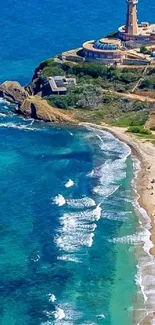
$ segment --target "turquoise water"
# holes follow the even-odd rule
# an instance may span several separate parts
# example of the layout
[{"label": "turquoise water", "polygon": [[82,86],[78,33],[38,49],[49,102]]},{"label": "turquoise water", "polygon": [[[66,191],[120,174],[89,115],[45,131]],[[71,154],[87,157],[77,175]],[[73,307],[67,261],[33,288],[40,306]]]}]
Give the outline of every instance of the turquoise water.
[{"label": "turquoise water", "polygon": [[31,120],[25,120],[11,113],[11,107],[2,102],[0,108],[0,154],[1,201],[0,228],[1,244],[0,277],[1,296],[0,301],[1,310],[0,317],[0,324],[5,325],[24,324],[28,325],[75,324],[84,324],[127,325],[133,323],[133,316],[134,304],[137,287],[135,280],[137,262],[134,253],[134,239],[138,222],[133,209],[131,181],[133,176],[132,163],[130,156],[130,149],[109,134],[92,128],[88,129],[71,127],[62,128]]},{"label": "turquoise water", "polygon": [[[136,284],[137,262],[135,255],[135,245],[140,244],[145,236],[137,234],[138,219],[134,211],[131,184],[133,177],[133,168],[128,148],[107,133],[94,129],[53,127],[48,124],[23,119],[12,114],[10,105],[0,102],[0,182],[1,186],[0,223],[0,324],[5,325],[73,325],[77,324],[86,325],[131,325],[133,321],[136,293],[139,288]],[[0,5],[1,14],[0,71],[0,82],[8,79],[20,81],[24,85],[29,82],[36,66],[43,60],[69,48],[79,47],[86,39],[96,39],[114,30],[125,22],[126,0],[111,1],[85,1],[39,0],[8,1],[1,0]],[[138,15],[140,21],[154,21],[154,0],[139,0]]]}]

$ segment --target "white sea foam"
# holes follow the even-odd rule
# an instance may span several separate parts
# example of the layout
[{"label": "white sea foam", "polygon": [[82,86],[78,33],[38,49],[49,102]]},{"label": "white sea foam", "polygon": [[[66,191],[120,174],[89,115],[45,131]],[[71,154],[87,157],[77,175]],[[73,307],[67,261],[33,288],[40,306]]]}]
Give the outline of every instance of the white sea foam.
[{"label": "white sea foam", "polygon": [[57,205],[61,207],[62,206],[66,204],[66,201],[64,197],[60,194],[58,194],[53,200],[53,202]]},{"label": "white sea foam", "polygon": [[40,256],[41,255],[37,254],[36,258],[33,259],[34,262],[38,262],[40,260]]},{"label": "white sea foam", "polygon": [[129,215],[132,214],[132,211],[125,211],[119,212],[113,211],[111,212],[103,211],[102,216],[103,218],[115,221],[121,221],[123,222],[129,220]]},{"label": "white sea foam", "polygon": [[97,137],[99,140],[98,144],[101,150],[105,151],[106,153],[110,152],[111,153],[116,153],[120,158],[125,157],[125,159],[131,154],[131,150],[129,146],[115,137],[114,135],[107,131],[88,126],[87,129],[89,129],[92,133],[92,137]]},{"label": "white sea foam", "polygon": [[59,248],[66,252],[75,252],[79,250],[82,246],[85,247],[90,247],[92,246],[94,234],[92,233],[89,234],[85,233],[80,233],[75,232],[61,236],[56,237],[55,240],[56,243]]},{"label": "white sea foam", "polygon": [[138,232],[135,234],[125,236],[121,237],[117,237],[112,239],[109,239],[109,242],[125,244],[139,244],[137,245],[143,244],[147,241],[145,240],[148,239],[148,234],[149,232],[146,228],[144,231]]},{"label": "white sea foam", "polygon": [[67,201],[67,205],[72,207],[75,208],[87,208],[96,206],[96,202],[91,198],[87,197],[82,197],[84,198],[76,199],[68,199]]},{"label": "white sea foam", "polygon": [[62,303],[59,305],[59,309],[60,308],[64,311],[65,315],[64,322],[60,323],[62,322],[56,322],[56,324],[67,325],[65,324],[70,325],[74,325],[76,320],[79,320],[81,318],[82,314],[81,312],[77,311],[75,306],[74,303]]},{"label": "white sea foam", "polygon": [[4,113],[0,113],[0,117],[5,117],[8,116]]},{"label": "white sea foam", "polygon": [[99,314],[101,315],[96,315],[97,318],[101,319],[105,319],[105,315],[103,314]]},{"label": "white sea foam", "polygon": [[88,173],[87,174],[86,176],[89,177],[93,177],[94,175],[94,169]]},{"label": "white sea foam", "polygon": [[56,307],[56,309],[53,313],[54,316],[56,320],[61,320],[65,318],[65,313],[63,309],[59,307]]},{"label": "white sea foam", "polygon": [[119,187],[120,186],[114,185],[109,185],[109,187],[105,187],[101,185],[99,186],[97,186],[93,188],[93,192],[98,195],[100,196],[107,197],[111,196],[114,192],[116,192]]},{"label": "white sea foam", "polygon": [[[93,132],[95,137],[99,140],[98,143],[100,150],[104,152],[109,158],[102,164],[96,167],[86,176],[96,178],[98,179],[98,184],[94,187],[93,192],[100,196],[107,197],[113,194],[119,187],[119,182],[126,177],[126,163],[127,157],[131,154],[131,150],[128,146],[117,139],[111,134],[105,131],[99,130],[92,127],[87,127]],[[118,157],[117,159],[114,157]]]},{"label": "white sea foam", "polygon": [[[138,208],[141,214],[140,221],[140,229],[134,234],[118,238],[111,239],[112,242],[117,243],[134,245],[138,246],[138,252],[143,246],[144,254],[141,253],[138,259],[138,270],[136,280],[137,285],[141,288],[141,293],[143,294],[145,303],[146,310],[142,310],[143,314],[142,313],[141,317],[150,314],[151,316],[154,311],[155,297],[155,267],[154,258],[150,254],[150,248],[153,246],[150,240],[150,220],[145,211],[139,207],[139,205],[136,201],[136,208]],[[112,185],[118,185],[117,181],[118,182],[126,176],[126,158],[131,152],[130,148],[126,145],[119,147],[119,139],[116,145],[116,139],[112,141],[113,136],[109,134],[108,135],[104,134],[102,138],[102,134],[95,130],[94,132],[98,133],[97,139],[98,137],[100,144],[101,150],[105,151],[106,155],[111,157],[111,153],[119,154],[120,159],[115,160],[113,161],[109,160],[104,164],[98,167],[93,170],[87,175],[90,177],[94,177],[99,179],[99,183],[96,192],[100,193],[105,194],[104,189]],[[137,177],[140,165],[136,160],[135,164],[135,177]],[[127,201],[131,202],[131,200],[127,198],[123,198]],[[155,321],[153,320],[151,325],[155,325]],[[104,135],[107,140],[104,141]],[[139,323],[140,325],[142,318]],[[103,185],[103,190],[101,191]],[[104,218],[104,212],[103,215]]]},{"label": "white sea foam", "polygon": [[58,256],[57,259],[58,260],[66,261],[69,262],[67,261],[77,263],[82,263],[82,261],[77,257],[73,255],[69,254],[60,256]]},{"label": "white sea foam", "polygon": [[82,247],[91,247],[93,243],[94,231],[95,233],[96,225],[95,221],[96,222],[100,219],[102,210],[100,206],[98,206],[95,208],[90,210],[86,209],[86,210],[74,213],[64,213],[62,217],[60,217],[60,230],[59,228],[58,233],[55,237],[55,242],[57,246],[60,249],[68,253],[73,253],[77,251]]},{"label": "white sea foam", "polygon": [[[10,102],[9,103],[6,99],[0,98],[0,103],[4,103],[8,105],[8,106],[11,105]],[[5,108],[8,108],[6,105]]]},{"label": "white sea foam", "polygon": [[28,130],[33,131],[38,129],[30,127],[30,125],[14,124],[16,123],[7,122],[9,123],[0,123],[0,127],[3,128],[1,127],[6,128],[11,128],[15,129]]},{"label": "white sea foam", "polygon": [[54,294],[49,294],[49,302],[55,302],[56,300],[56,298]]},{"label": "white sea foam", "polygon": [[65,187],[67,188],[72,187],[74,184],[74,182],[70,179],[66,182]]},{"label": "white sea foam", "polygon": [[[141,319],[137,325],[140,325],[143,319],[148,315],[154,318],[153,314],[154,310],[155,298],[155,268],[154,257],[150,254],[150,250],[153,246],[152,241],[151,243],[150,237],[151,221],[145,210],[141,208],[138,202],[139,196],[135,188],[134,189],[136,194],[136,200],[134,204],[136,208],[139,212],[139,219],[140,229],[139,229],[141,240],[141,246],[142,252],[138,254],[137,274],[135,279],[137,286],[139,286],[144,298],[144,303],[145,307],[142,311]],[[135,176],[132,184],[134,188],[134,180],[138,177],[138,174],[141,168],[139,159],[134,159],[134,170]]]}]

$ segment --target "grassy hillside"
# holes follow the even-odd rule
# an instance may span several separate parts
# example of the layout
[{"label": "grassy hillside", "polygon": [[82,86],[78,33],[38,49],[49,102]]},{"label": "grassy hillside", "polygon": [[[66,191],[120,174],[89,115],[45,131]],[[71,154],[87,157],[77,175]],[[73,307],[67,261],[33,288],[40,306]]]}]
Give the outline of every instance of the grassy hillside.
[{"label": "grassy hillside", "polygon": [[[75,76],[78,84],[69,89],[67,95],[52,95],[45,98],[52,107],[74,111],[75,117],[81,121],[87,121],[99,123],[101,120],[113,125],[127,126],[144,125],[148,117],[149,113],[155,111],[155,104],[132,99],[128,99],[124,97],[119,97],[116,93],[129,93],[140,78],[141,78],[144,68],[131,68],[109,67],[96,63],[80,63],[66,62],[62,63],[53,59],[49,59],[41,63],[39,67],[36,70],[33,79],[33,84],[41,86],[42,80],[48,77],[58,75]],[[152,71],[149,75],[152,76]]]}]

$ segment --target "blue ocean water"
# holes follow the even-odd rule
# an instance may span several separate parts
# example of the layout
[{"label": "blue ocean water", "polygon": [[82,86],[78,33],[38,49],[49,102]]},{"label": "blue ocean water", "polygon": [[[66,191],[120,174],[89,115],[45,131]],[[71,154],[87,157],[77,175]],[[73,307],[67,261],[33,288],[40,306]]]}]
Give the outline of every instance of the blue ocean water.
[{"label": "blue ocean water", "polygon": [[[23,1],[15,0],[1,0],[0,5],[1,18],[0,23],[1,36],[0,47],[0,57],[1,61],[0,72],[0,82],[9,79],[13,79],[18,80],[24,84],[28,83],[35,68],[42,60],[57,54],[64,50],[77,47],[81,45],[83,41],[90,39],[95,39],[104,35],[116,29],[125,22],[126,14],[126,0],[111,1],[103,0],[84,0],[80,1],[72,0],[62,1],[64,0],[21,0]],[[138,15],[139,21],[154,21],[154,1],[150,0],[148,5],[148,0],[139,0],[138,11]]]},{"label": "blue ocean water", "polygon": [[0,302],[1,309],[0,318],[0,324],[4,325],[23,324],[29,325],[76,324],[99,325],[132,324],[138,287],[136,283],[137,261],[135,254],[135,246],[143,241],[138,232],[139,224],[134,211],[131,182],[133,175],[133,169],[130,154],[130,149],[108,133],[92,128],[67,127],[57,126],[16,116],[11,111],[11,106],[1,101],[0,106],[0,176],[1,182],[0,229],[1,245],[0,274],[0,287],[1,291]]},{"label": "blue ocean water", "polygon": [[[1,308],[0,321],[1,325],[26,324],[34,325],[69,324],[132,324],[133,318],[134,303],[137,287],[135,281],[137,259],[134,254],[134,238],[138,224],[132,203],[132,191],[131,187],[132,173],[132,163],[130,157],[130,149],[108,133],[91,128],[56,127],[43,123],[31,120],[25,120],[11,113],[11,107],[2,102],[0,109],[0,154],[1,201],[0,228],[1,243],[0,282],[1,293],[0,304]],[[116,266],[119,260],[119,268]]]},{"label": "blue ocean water", "polygon": [[[131,183],[133,176],[133,168],[129,149],[109,134],[95,129],[56,126],[18,117],[11,112],[11,106],[2,101],[0,105],[0,177],[1,181],[0,228],[1,243],[0,248],[0,325],[49,325],[53,324],[70,325],[76,324],[99,325],[131,325],[133,321],[137,287],[135,279],[137,262],[135,254],[135,243],[143,240],[137,236],[138,219],[134,212]],[[35,67],[42,60],[66,49],[77,47],[85,40],[99,37],[115,29],[124,22],[126,5],[124,0],[115,2],[101,1],[51,1],[32,1],[2,0],[0,4],[1,13],[0,72],[0,82],[8,79],[17,80],[24,84],[28,83]],[[153,1],[140,0],[139,15],[141,20],[153,20]]]}]

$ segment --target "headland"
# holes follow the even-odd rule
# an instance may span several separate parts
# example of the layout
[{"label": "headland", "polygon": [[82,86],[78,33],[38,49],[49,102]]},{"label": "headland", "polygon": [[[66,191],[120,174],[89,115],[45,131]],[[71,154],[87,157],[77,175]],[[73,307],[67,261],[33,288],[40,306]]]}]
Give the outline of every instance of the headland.
[{"label": "headland", "polygon": [[[155,271],[153,266],[155,253],[155,168],[154,164],[155,154],[155,95],[154,91],[155,79],[155,63],[154,59],[155,53],[155,25],[144,22],[138,24],[137,19],[137,9],[136,11],[137,0],[127,0],[127,13],[126,24],[118,28],[118,30],[110,35],[94,40],[85,42],[82,47],[64,52],[55,57],[44,61],[36,68],[30,84],[25,87],[16,82],[7,81],[0,85],[0,96],[14,104],[14,108],[15,112],[36,119],[53,122],[64,123],[74,123],[84,125],[88,125],[85,123],[94,123],[95,127],[103,128],[112,133],[122,141],[126,142],[131,147],[133,155],[139,159],[141,163],[141,169],[136,180],[136,189],[139,195],[139,204],[147,213],[151,219],[151,236],[152,246],[150,251],[151,255],[151,264],[144,270],[142,284],[144,284],[146,275],[155,276]],[[154,315],[154,310],[153,301],[149,295],[146,304],[149,311],[144,323],[149,324]],[[146,280],[145,289],[148,293],[150,288]]]}]

